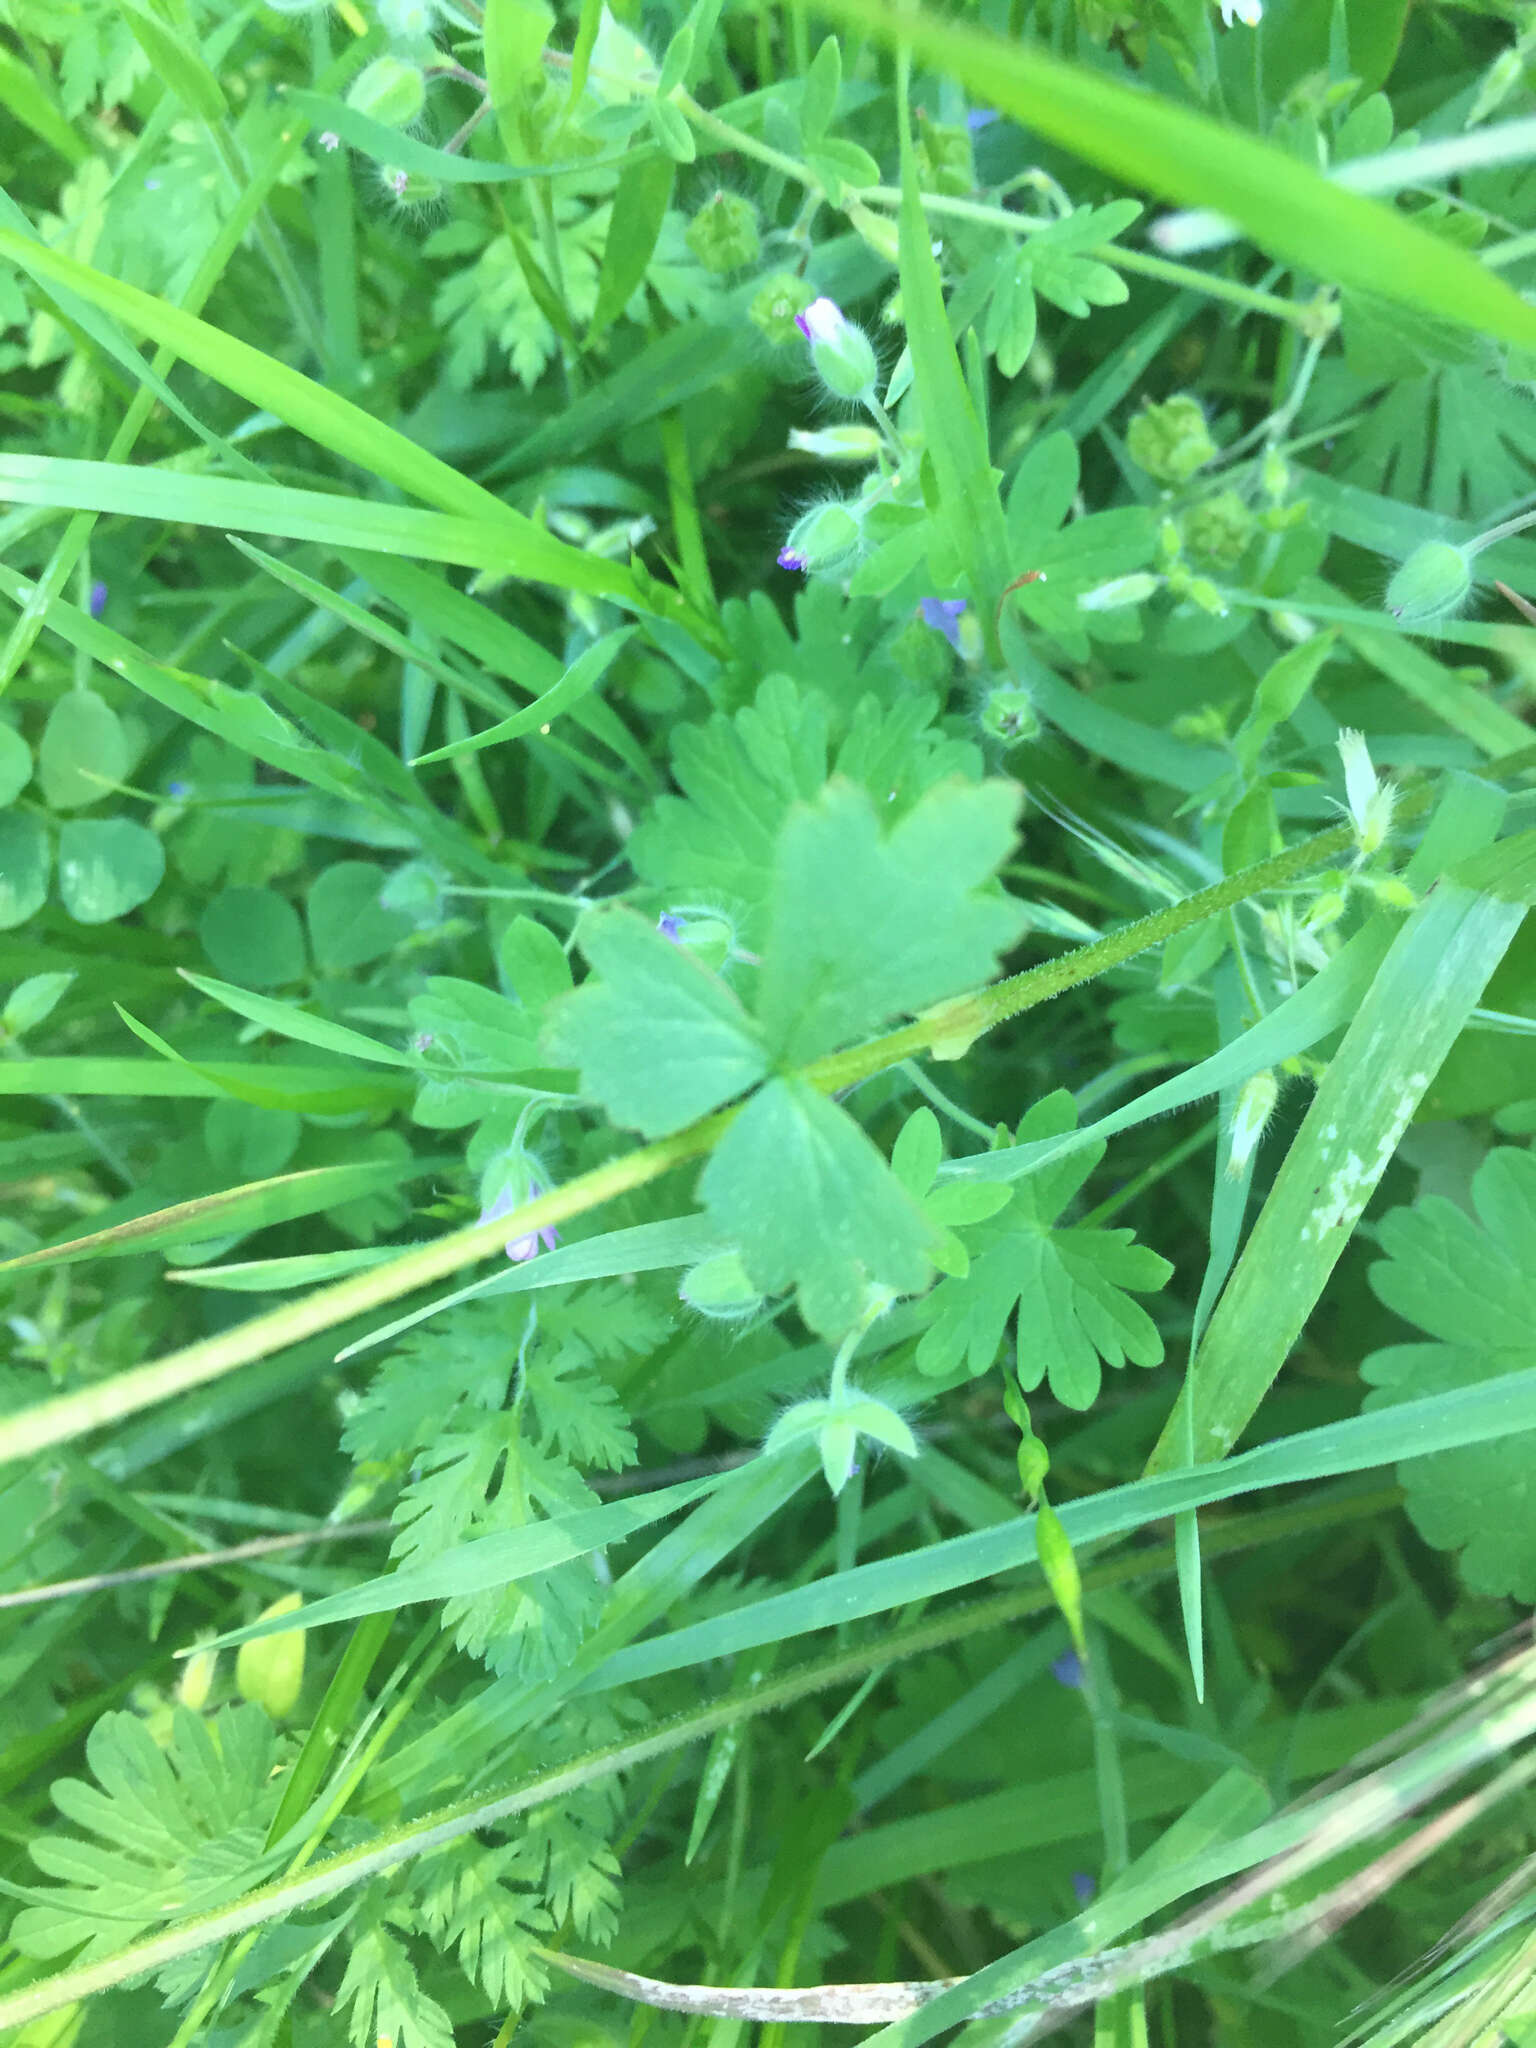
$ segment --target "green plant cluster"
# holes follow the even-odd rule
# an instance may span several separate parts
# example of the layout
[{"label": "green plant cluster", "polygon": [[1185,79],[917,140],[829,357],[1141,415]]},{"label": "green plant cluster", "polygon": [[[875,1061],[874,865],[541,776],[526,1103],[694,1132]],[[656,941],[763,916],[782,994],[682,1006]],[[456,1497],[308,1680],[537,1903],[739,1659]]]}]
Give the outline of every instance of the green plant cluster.
[{"label": "green plant cluster", "polygon": [[1536,749],[1531,6],[1386,0],[963,0],[949,8],[800,0],[0,0],[0,1294],[0,2034],[26,2048],[588,2047],[848,2024],[905,2048],[959,2025],[972,2048],[1061,2033],[1098,2044],[1536,2041],[1530,1652],[1497,1639],[1536,1598]]}]

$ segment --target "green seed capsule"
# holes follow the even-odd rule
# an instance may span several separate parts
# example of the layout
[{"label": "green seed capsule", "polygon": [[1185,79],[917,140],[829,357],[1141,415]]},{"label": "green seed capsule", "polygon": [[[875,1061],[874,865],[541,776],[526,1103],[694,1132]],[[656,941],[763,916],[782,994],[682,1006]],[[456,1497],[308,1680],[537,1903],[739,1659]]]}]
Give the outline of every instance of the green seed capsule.
[{"label": "green seed capsule", "polygon": [[1465,602],[1473,586],[1469,552],[1448,542],[1426,542],[1413,551],[1392,577],[1386,593],[1386,610],[1405,624],[1421,624],[1453,616]]}]

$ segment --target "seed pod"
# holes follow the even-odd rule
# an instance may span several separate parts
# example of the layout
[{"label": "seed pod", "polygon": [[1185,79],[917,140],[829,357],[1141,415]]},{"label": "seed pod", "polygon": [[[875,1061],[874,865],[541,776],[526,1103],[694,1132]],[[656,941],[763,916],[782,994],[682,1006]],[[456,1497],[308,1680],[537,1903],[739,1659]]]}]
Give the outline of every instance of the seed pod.
[{"label": "seed pod", "polygon": [[686,246],[708,273],[723,275],[757,262],[761,247],[756,208],[742,195],[719,189],[691,220],[685,233]]},{"label": "seed pod", "polygon": [[1157,480],[1176,485],[1184,483],[1217,454],[1199,401],[1187,394],[1177,394],[1162,404],[1148,405],[1129,422],[1125,444],[1133,461]]}]

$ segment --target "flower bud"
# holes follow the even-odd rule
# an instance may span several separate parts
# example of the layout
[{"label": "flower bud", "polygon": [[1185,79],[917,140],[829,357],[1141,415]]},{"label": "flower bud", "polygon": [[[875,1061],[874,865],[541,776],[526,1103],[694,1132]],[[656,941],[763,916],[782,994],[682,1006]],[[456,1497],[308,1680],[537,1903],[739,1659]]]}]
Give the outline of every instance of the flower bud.
[{"label": "flower bud", "polygon": [[406,170],[397,166],[384,165],[380,167],[379,176],[384,187],[392,200],[403,210],[419,210],[432,204],[441,197],[442,188],[440,182],[432,177]]},{"label": "flower bud", "polygon": [[[299,1698],[305,1665],[306,1630],[298,1629],[271,1634],[241,1645],[236,1659],[236,1687],[243,1698],[261,1706],[274,1721],[288,1717]],[[270,1604],[258,1618],[264,1621],[298,1610],[302,1604],[301,1596],[295,1591]]]},{"label": "flower bud", "polygon": [[1306,932],[1315,933],[1328,929],[1342,917],[1346,908],[1347,898],[1344,890],[1336,888],[1323,891],[1315,899],[1305,919],[1303,928]]},{"label": "flower bud", "polygon": [[851,561],[859,546],[862,536],[862,524],[853,505],[838,500],[812,509],[796,522],[777,557],[779,567],[813,573],[834,571]]},{"label": "flower bud", "polygon": [[765,1298],[748,1276],[739,1254],[734,1249],[711,1255],[687,1271],[679,1283],[678,1291],[680,1299],[699,1313],[713,1320],[728,1322],[744,1321],[755,1315],[762,1306]]},{"label": "flower bud", "polygon": [[718,974],[734,950],[735,932],[727,919],[711,913],[700,914],[689,910],[665,912],[658,920],[658,929],[665,938],[695,954],[710,971]]},{"label": "flower bud", "polygon": [[1161,404],[1149,404],[1129,422],[1126,439],[1127,451],[1139,467],[1162,482],[1181,485],[1214,458],[1217,451],[1198,400],[1188,394],[1178,394]]},{"label": "flower bud", "polygon": [[982,709],[981,722],[984,731],[1010,747],[1035,737],[1040,731],[1040,721],[1029,692],[1020,686],[997,686],[989,692]]},{"label": "flower bud", "polygon": [[436,10],[433,0],[377,0],[377,12],[380,25],[388,36],[399,41],[414,41],[431,34],[436,21]]},{"label": "flower bud", "polygon": [[1344,729],[1339,732],[1337,742],[1345,777],[1346,802],[1361,858],[1369,858],[1379,851],[1389,834],[1396,798],[1394,785],[1381,782],[1371,761],[1367,742],[1359,731]]},{"label": "flower bud", "polygon": [[1356,879],[1382,907],[1394,910],[1410,910],[1417,907],[1418,899],[1410,885],[1399,876],[1363,874]]},{"label": "flower bud", "polygon": [[872,344],[862,329],[848,320],[834,301],[823,296],[812,301],[794,322],[810,346],[813,367],[832,396],[857,402],[873,395],[879,369]]},{"label": "flower bud", "polygon": [[843,209],[850,224],[869,248],[880,258],[893,266],[899,263],[899,235],[895,222],[886,216],[877,214],[860,202],[845,200]]},{"label": "flower bud", "polygon": [[865,464],[877,460],[882,445],[879,433],[875,428],[852,423],[813,431],[790,429],[786,443],[790,449],[815,455],[826,460]]},{"label": "flower bud", "polygon": [[856,1470],[857,1439],[862,1434],[908,1458],[917,1455],[918,1443],[903,1417],[885,1402],[862,1394],[850,1387],[829,1397],[802,1401],[790,1408],[773,1427],[763,1445],[767,1457],[808,1436],[816,1437],[829,1490],[836,1496]]},{"label": "flower bud", "polygon": [[1105,612],[1129,607],[1142,603],[1160,588],[1163,578],[1147,572],[1140,572],[1119,577],[1080,594],[1076,601],[1080,611]]},{"label": "flower bud", "polygon": [[1473,586],[1469,552],[1451,543],[1434,541],[1421,544],[1400,566],[1388,584],[1385,605],[1391,615],[1411,626],[1454,616],[1465,603]]},{"label": "flower bud", "polygon": [[[479,1224],[501,1219],[546,1192],[537,1162],[518,1146],[512,1146],[494,1156],[481,1175]],[[543,1226],[539,1231],[506,1241],[506,1258],[515,1263],[525,1263],[536,1255],[541,1244],[552,1251],[558,1243],[558,1233],[553,1226]]]},{"label": "flower bud", "polygon": [[814,296],[813,289],[803,280],[789,273],[782,273],[767,278],[753,297],[746,316],[774,346],[782,346],[794,340],[798,331],[797,318],[810,304]]},{"label": "flower bud", "polygon": [[723,275],[757,262],[761,248],[756,209],[746,197],[723,189],[717,191],[691,220],[684,234],[687,247],[708,273]]},{"label": "flower bud", "polygon": [[218,1660],[218,1653],[208,1649],[197,1649],[184,1661],[177,1687],[178,1700],[194,1712],[203,1712],[209,1698]]},{"label": "flower bud", "polygon": [[384,125],[401,128],[415,120],[421,113],[425,97],[425,80],[421,69],[386,53],[369,64],[351,84],[345,101],[349,108]]},{"label": "flower bud", "polygon": [[1229,608],[1219,589],[1208,578],[1197,577],[1189,579],[1182,593],[1201,610],[1212,616],[1225,618]]},{"label": "flower bud", "polygon": [[1239,1091],[1233,1113],[1231,1132],[1231,1146],[1226,1168],[1227,1177],[1239,1179],[1248,1166],[1272,1114],[1278,1097],[1278,1082],[1272,1070],[1264,1070],[1248,1078]]}]

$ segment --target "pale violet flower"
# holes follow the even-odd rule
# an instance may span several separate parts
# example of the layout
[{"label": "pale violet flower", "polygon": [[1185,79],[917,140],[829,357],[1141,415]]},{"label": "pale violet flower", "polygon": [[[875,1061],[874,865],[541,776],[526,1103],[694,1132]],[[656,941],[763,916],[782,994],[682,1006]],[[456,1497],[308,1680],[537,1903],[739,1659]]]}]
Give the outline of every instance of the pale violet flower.
[{"label": "pale violet flower", "polygon": [[813,367],[830,393],[843,400],[861,402],[873,393],[879,370],[872,343],[862,329],[846,317],[833,300],[822,295],[795,316],[795,324],[810,346]]},{"label": "pale violet flower", "polygon": [[[484,1207],[477,1221],[483,1223],[497,1220],[518,1208],[526,1201],[534,1201],[545,1191],[537,1180],[529,1179],[526,1195],[520,1197],[512,1187],[506,1185],[488,1206]],[[541,1243],[552,1251],[558,1242],[558,1234],[553,1226],[546,1226],[536,1232],[508,1241],[505,1247],[506,1257],[514,1263],[525,1263],[536,1255]]]},{"label": "pale violet flower", "polygon": [[328,153],[333,152],[339,147],[340,137],[336,132],[327,130],[322,132],[318,138],[320,147]]},{"label": "pale violet flower", "polygon": [[1262,19],[1263,11],[1262,0],[1218,0],[1223,26],[1230,28],[1236,21],[1250,28],[1258,27]]},{"label": "pale violet flower", "polygon": [[961,651],[959,620],[968,607],[965,599],[943,599],[930,597],[920,600],[920,613],[925,624],[942,634],[957,652]]}]

